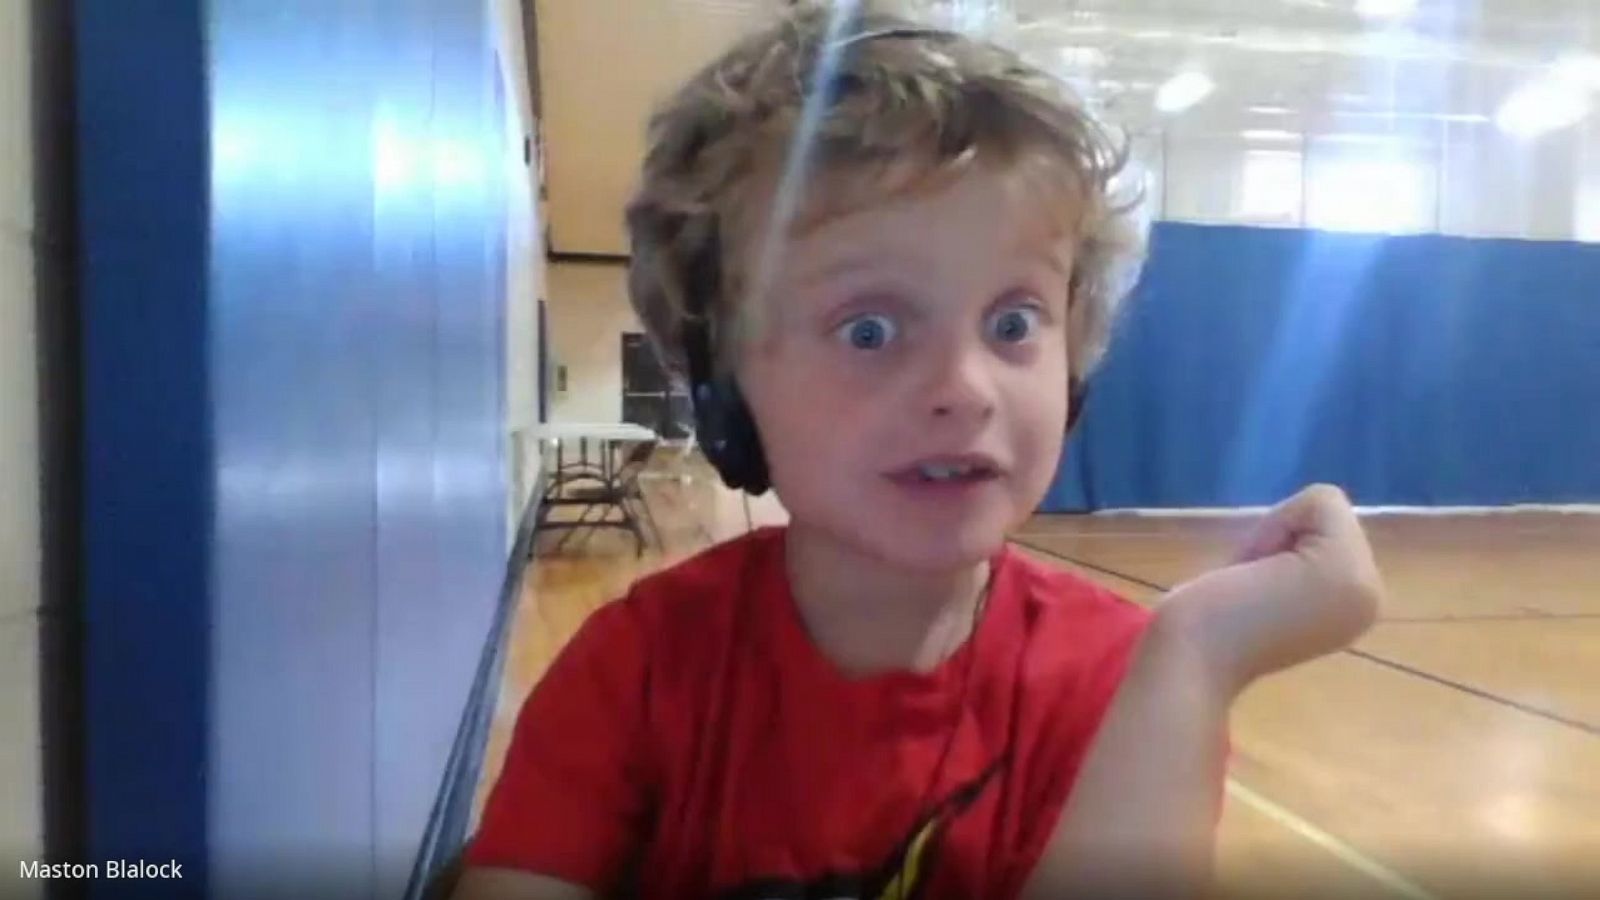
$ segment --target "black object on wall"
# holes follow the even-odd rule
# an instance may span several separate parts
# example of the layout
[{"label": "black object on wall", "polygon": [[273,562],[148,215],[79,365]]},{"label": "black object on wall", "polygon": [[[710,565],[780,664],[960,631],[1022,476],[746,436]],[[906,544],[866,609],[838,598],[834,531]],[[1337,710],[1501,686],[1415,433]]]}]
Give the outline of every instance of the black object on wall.
[{"label": "black object on wall", "polygon": [[687,438],[691,416],[690,400],[686,391],[674,384],[645,335],[637,332],[626,332],[621,335],[621,353],[623,378],[622,395],[622,420],[652,428],[669,440]]},{"label": "black object on wall", "polygon": [[550,369],[547,302],[541,297],[537,302],[537,388],[538,422],[543,423],[549,419]]}]

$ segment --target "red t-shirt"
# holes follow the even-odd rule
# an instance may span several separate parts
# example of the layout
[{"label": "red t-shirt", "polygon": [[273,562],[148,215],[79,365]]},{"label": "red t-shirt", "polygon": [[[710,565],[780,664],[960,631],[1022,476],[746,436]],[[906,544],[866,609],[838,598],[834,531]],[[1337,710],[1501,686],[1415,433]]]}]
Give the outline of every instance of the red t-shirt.
[{"label": "red t-shirt", "polygon": [[1015,897],[1032,871],[1149,614],[1088,580],[1038,563],[1008,547],[995,557],[991,592],[974,638],[932,672],[847,678],[810,642],[787,585],[782,529],[767,528],[639,581],[626,597],[592,614],[529,697],[466,861],[471,865],[529,870],[608,892],[622,888],[649,898]]}]

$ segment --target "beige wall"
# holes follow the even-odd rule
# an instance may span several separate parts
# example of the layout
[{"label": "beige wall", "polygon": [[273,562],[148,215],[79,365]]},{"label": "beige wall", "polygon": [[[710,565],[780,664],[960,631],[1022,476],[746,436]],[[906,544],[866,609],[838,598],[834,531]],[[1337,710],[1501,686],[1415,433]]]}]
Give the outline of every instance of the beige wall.
[{"label": "beige wall", "polygon": [[551,418],[556,421],[620,422],[622,385],[620,335],[625,331],[640,331],[639,321],[627,302],[625,269],[622,263],[555,263],[549,267],[549,314],[553,365],[566,368],[566,390],[552,393]]},{"label": "beige wall", "polygon": [[511,491],[508,534],[514,536],[517,518],[532,488],[537,463],[527,431],[537,421],[538,385],[537,358],[538,336],[537,302],[545,290],[544,237],[538,185],[538,158],[531,167],[523,161],[522,136],[534,136],[540,126],[533,117],[522,5],[522,0],[495,0],[496,34],[507,100],[505,132],[508,136],[507,157],[503,160],[510,188],[507,257],[506,361],[507,451]]},{"label": "beige wall", "polygon": [[39,341],[39,296],[47,294],[66,255],[57,236],[37,224],[44,218],[35,210],[49,201],[36,187],[32,25],[29,0],[0,0],[0,724],[0,858],[9,864],[0,874],[0,894],[38,894],[38,885],[17,884],[16,858],[40,858],[43,840],[40,701],[39,694],[40,627],[45,605],[41,513]]},{"label": "beige wall", "polygon": [[652,109],[680,82],[780,5],[768,0],[537,0],[542,102],[547,123],[550,215],[553,248],[561,253],[626,254],[627,240],[622,227],[622,211],[643,155],[646,122]]}]

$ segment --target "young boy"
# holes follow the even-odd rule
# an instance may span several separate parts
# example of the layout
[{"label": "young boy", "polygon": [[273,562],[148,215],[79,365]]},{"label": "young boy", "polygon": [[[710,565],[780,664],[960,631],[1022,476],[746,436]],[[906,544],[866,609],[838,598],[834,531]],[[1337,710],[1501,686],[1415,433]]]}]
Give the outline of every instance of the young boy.
[{"label": "young boy", "polygon": [[1122,163],[1106,135],[1049,77],[994,46],[885,16],[804,5],[699,73],[655,117],[641,189],[630,209],[633,301],[667,361],[693,384],[703,444],[730,484],[759,492],[770,481],[793,519],[785,529],[762,529],[646,579],[589,619],[527,701],[456,896],[464,898],[668,897],[799,898],[1182,896],[1204,889],[1218,807],[1228,705],[1252,678],[1347,644],[1371,622],[1381,587],[1360,527],[1340,492],[1314,487],[1271,512],[1235,564],[1174,590],[1155,614],[1007,548],[1006,535],[1031,515],[1056,472],[1074,394],[1098,359],[1138,241],[1109,188]]}]

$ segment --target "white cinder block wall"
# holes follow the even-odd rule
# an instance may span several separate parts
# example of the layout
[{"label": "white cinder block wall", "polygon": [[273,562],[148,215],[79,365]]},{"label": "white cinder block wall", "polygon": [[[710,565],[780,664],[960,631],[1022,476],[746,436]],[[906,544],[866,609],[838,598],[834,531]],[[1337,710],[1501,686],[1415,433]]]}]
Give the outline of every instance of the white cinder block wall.
[{"label": "white cinder block wall", "polygon": [[538,332],[537,301],[546,294],[543,218],[539,202],[539,177],[537,156],[531,166],[523,160],[522,139],[536,140],[541,124],[534,119],[525,24],[520,0],[496,0],[493,9],[497,24],[495,36],[507,98],[505,132],[508,136],[508,156],[500,161],[506,167],[508,188],[506,345],[507,456],[511,489],[508,534],[514,536],[518,517],[531,489],[537,465],[528,430],[538,421]]},{"label": "white cinder block wall", "polygon": [[620,421],[622,381],[621,360],[621,334],[642,329],[627,299],[625,266],[621,263],[557,263],[550,266],[549,285],[552,299],[549,316],[554,364],[566,370],[566,389],[551,392],[551,418],[557,421],[611,422]]},{"label": "white cinder block wall", "polygon": [[0,855],[14,862],[0,873],[0,895],[41,896],[40,885],[19,882],[15,859],[41,859],[44,832],[40,704],[40,633],[46,601],[43,584],[44,559],[41,520],[41,410],[40,355],[40,296],[59,303],[68,299],[51,294],[67,261],[60,236],[41,226],[36,209],[54,201],[47,189],[37,184],[44,161],[36,166],[34,92],[43,87],[33,80],[37,49],[28,0],[0,0],[0,724]]}]

